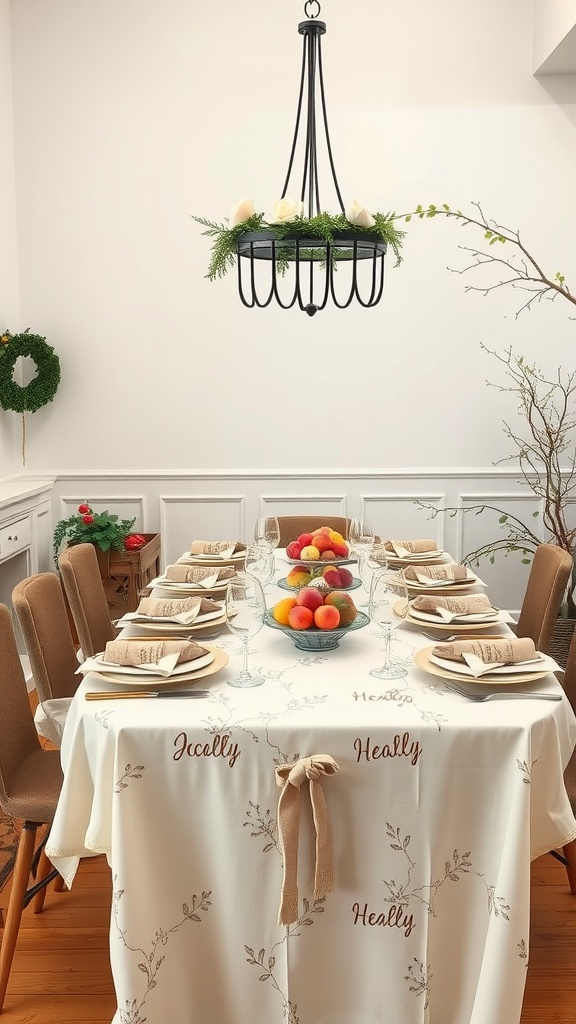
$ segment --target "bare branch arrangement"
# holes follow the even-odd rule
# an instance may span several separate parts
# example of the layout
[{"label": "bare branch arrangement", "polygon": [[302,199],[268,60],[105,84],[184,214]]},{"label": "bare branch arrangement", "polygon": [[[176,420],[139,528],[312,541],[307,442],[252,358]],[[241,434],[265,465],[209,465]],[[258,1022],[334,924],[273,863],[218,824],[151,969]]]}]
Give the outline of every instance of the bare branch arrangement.
[{"label": "bare branch arrangement", "polygon": [[[506,383],[498,384],[487,381],[489,386],[516,396],[518,410],[526,424],[525,436],[507,421],[503,421],[504,432],[516,450],[496,463],[512,462],[519,463],[522,480],[542,502],[542,511],[532,513],[535,518],[540,516],[547,539],[570,553],[573,559],[573,570],[565,610],[568,617],[576,617],[576,607],[572,595],[576,581],[576,525],[572,525],[574,518],[576,482],[576,372],[568,373],[559,368],[551,378],[519,356],[514,355],[511,347],[501,354],[482,345],[483,349],[498,360],[504,368]],[[522,562],[529,562],[542,539],[521,520],[502,509],[486,504],[478,504],[464,509],[451,507],[440,509],[419,501],[417,505],[428,510],[432,519],[443,511],[453,517],[460,512],[480,514],[486,510],[498,514],[498,523],[505,535],[468,553],[463,561],[478,566],[480,558],[487,557],[493,564],[496,553],[519,552],[523,555]]]},{"label": "bare branch arrangement", "polygon": [[[458,247],[471,257],[471,263],[460,269],[446,268],[454,273],[465,274],[486,266],[496,267],[503,276],[493,284],[485,286],[467,284],[464,291],[477,291],[484,295],[502,288],[510,287],[530,293],[530,297],[524,301],[515,314],[516,318],[522,313],[545,298],[553,301],[560,296],[576,306],[576,296],[567,285],[564,275],[557,271],[553,276],[546,273],[538,261],[526,247],[518,231],[505,227],[486,217],[479,203],[471,203],[476,210],[475,214],[470,215],[451,208],[446,203],[439,206],[431,204],[427,207],[419,206],[410,213],[394,215],[394,219],[402,219],[409,223],[414,216],[423,219],[431,219],[440,216],[457,220],[463,228],[470,226],[477,227],[482,231],[486,244],[485,248],[462,246]],[[502,246],[507,246],[506,255],[502,255]]]}]

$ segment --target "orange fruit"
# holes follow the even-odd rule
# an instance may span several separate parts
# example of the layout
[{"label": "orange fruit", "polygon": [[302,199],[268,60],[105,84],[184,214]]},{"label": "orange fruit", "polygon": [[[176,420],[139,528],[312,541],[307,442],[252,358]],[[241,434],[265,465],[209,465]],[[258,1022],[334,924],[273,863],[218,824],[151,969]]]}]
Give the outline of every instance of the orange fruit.
[{"label": "orange fruit", "polygon": [[278,602],[274,607],[272,613],[275,620],[280,624],[285,625],[289,625],[289,613],[296,605],[296,598],[288,597]]}]

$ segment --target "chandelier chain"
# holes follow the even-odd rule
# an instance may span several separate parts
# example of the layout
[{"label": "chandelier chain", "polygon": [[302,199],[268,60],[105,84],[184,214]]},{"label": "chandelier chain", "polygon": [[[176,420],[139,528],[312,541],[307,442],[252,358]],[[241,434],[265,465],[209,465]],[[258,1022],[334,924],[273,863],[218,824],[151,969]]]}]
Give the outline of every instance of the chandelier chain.
[{"label": "chandelier chain", "polygon": [[306,17],[313,19],[319,17],[321,9],[320,4],[317,0],[306,0],[306,2],[304,5],[304,12]]}]

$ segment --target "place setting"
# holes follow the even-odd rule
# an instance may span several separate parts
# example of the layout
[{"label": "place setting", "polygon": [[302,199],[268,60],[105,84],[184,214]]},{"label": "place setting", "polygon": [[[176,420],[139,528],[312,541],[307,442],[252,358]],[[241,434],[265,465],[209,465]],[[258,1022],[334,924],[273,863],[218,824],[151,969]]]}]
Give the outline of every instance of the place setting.
[{"label": "place setting", "polygon": [[[100,681],[111,682],[130,693],[151,691],[155,693],[175,692],[183,685],[215,674],[228,664],[228,654],[219,648],[200,644],[191,639],[150,639],[135,637],[126,637],[108,642],[104,651],[86,659],[76,672],[83,675],[92,674]],[[85,693],[87,701],[115,697],[117,692],[96,690]]]},{"label": "place setting", "polygon": [[179,599],[156,597],[145,597],[141,599],[135,612],[129,612],[116,621],[116,628],[123,629],[130,626],[131,636],[135,635],[133,630],[165,634],[181,635],[225,625],[227,620],[224,603],[202,596],[191,596]]},{"label": "place setting", "polygon": [[487,586],[467,565],[454,563],[425,565],[419,564],[405,566],[402,570],[409,594],[418,596],[419,594],[446,595],[468,593],[473,588]]},{"label": "place setting", "polygon": [[237,567],[229,565],[219,566],[201,566],[178,562],[167,566],[163,574],[151,580],[147,585],[146,590],[158,590],[172,597],[176,595],[187,596],[199,595],[224,598],[228,582],[236,575]]},{"label": "place setting", "polygon": [[206,566],[213,567],[230,566],[237,567],[241,566],[244,560],[246,547],[242,542],[230,540],[219,541],[207,540],[196,540],[191,543],[189,550],[183,553],[177,561],[177,564]]},{"label": "place setting", "polygon": [[385,540],[383,544],[387,554],[388,564],[393,567],[400,567],[412,565],[426,565],[451,561],[450,557],[445,550],[438,548],[435,539],[420,539],[418,540]]},{"label": "place setting", "polygon": [[513,617],[506,611],[493,607],[487,594],[476,594],[464,596],[426,595],[409,598],[407,607],[406,622],[418,627],[422,630],[424,626],[428,629],[458,633],[491,628],[497,624],[507,624],[515,622]]},{"label": "place setting", "polygon": [[[491,687],[495,695],[502,688],[539,681],[560,668],[554,659],[537,651],[533,641],[529,638],[493,636],[467,637],[449,642],[442,642],[416,651],[413,662],[426,673],[442,679],[448,687],[473,700],[487,699],[486,687]],[[556,700],[561,699],[561,694],[544,692],[540,693],[530,692],[521,694],[503,689],[505,694]]]}]

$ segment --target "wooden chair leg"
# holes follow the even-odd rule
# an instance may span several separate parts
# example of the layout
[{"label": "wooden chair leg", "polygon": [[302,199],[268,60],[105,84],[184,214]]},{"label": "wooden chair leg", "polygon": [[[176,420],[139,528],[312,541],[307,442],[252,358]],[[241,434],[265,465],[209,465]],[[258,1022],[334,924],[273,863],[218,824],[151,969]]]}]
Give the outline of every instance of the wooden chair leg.
[{"label": "wooden chair leg", "polygon": [[59,873],[54,882],[54,892],[60,893],[65,891],[65,885],[63,877]]},{"label": "wooden chair leg", "polygon": [[37,823],[25,822],[22,829],[13,875],[11,893],[8,907],[4,932],[0,949],[0,1012],[2,1011],[23,910],[23,903],[28,884],[34,851],[37,828]]},{"label": "wooden chair leg", "polygon": [[[39,881],[47,875],[52,870],[52,866],[45,853],[44,847],[42,848],[37,873],[37,881]],[[46,885],[33,897],[32,904],[33,912],[36,914],[40,913],[43,909],[47,889]]]},{"label": "wooden chair leg", "polygon": [[576,895],[576,839],[563,847],[563,852],[565,857],[568,862],[566,868],[570,890],[573,895]]}]

